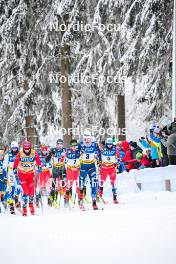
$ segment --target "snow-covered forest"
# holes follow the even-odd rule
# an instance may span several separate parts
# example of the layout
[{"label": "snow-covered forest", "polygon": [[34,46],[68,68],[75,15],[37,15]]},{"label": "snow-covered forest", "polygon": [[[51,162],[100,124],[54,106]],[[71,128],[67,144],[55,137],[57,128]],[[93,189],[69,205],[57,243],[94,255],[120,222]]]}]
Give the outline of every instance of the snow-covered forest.
[{"label": "snow-covered forest", "polygon": [[[172,40],[173,0],[55,0],[0,0],[0,117],[1,121],[0,132],[1,143],[9,143],[14,137],[20,141],[26,137],[27,129],[32,126],[33,132],[40,143],[45,140],[48,144],[59,133],[59,129],[63,126],[64,107],[71,110],[71,121],[73,127],[95,125],[99,127],[113,127],[118,125],[118,95],[125,95],[126,123],[129,138],[133,138],[144,132],[150,120],[159,119],[164,115],[171,116],[171,74]],[[78,82],[73,77],[69,83],[69,94],[71,101],[64,106],[62,91],[63,86],[59,77],[64,71],[62,62],[63,58],[67,61],[67,75],[77,76]],[[85,83],[85,80],[79,80],[83,77],[88,76],[92,79],[90,83]],[[111,75],[111,83],[101,80]]]}]

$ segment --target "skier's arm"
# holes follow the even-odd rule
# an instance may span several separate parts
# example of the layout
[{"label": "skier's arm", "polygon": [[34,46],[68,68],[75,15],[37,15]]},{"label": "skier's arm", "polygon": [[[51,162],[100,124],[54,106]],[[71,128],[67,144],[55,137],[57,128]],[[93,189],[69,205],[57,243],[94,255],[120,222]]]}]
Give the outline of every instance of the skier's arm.
[{"label": "skier's arm", "polygon": [[39,154],[35,151],[36,163],[37,166],[40,167],[41,167],[41,162]]},{"label": "skier's arm", "polygon": [[8,154],[6,154],[3,161],[3,165],[2,170],[3,168],[3,177],[5,178],[7,174],[8,168]]},{"label": "skier's arm", "polygon": [[149,143],[143,139],[140,139],[139,141],[141,145],[145,148],[150,148],[151,147]]},{"label": "skier's arm", "polygon": [[14,163],[13,170],[17,183],[18,186],[20,183],[20,181],[18,175],[17,168],[19,164],[20,160],[20,154],[19,152],[16,156]]},{"label": "skier's arm", "polygon": [[97,159],[98,162],[101,162],[101,152],[99,147],[97,143],[96,149]]},{"label": "skier's arm", "polygon": [[14,163],[13,170],[16,170],[19,164],[20,160],[20,154],[19,152],[16,156]]}]

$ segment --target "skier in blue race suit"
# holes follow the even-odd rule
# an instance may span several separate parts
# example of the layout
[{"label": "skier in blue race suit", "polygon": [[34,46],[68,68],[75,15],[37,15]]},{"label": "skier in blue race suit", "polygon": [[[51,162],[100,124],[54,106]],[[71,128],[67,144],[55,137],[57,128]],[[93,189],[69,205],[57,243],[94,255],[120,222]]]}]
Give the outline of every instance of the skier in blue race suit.
[{"label": "skier in blue race suit", "polygon": [[97,210],[98,208],[96,203],[96,199],[98,183],[97,173],[96,168],[97,162],[100,158],[100,150],[96,142],[93,141],[90,131],[85,131],[84,133],[83,140],[84,141],[80,142],[79,147],[81,153],[80,164],[80,176],[79,181],[80,195],[79,200],[80,198],[80,207],[83,207],[83,190],[86,183],[86,180],[88,176],[90,180],[91,189],[92,205],[94,210]]},{"label": "skier in blue race suit", "polygon": [[13,169],[14,162],[19,151],[19,147],[17,142],[15,141],[14,140],[11,144],[11,146],[10,150],[5,156],[3,162],[3,172],[4,176],[7,180],[8,185],[7,183],[6,193],[4,197],[5,201],[6,199],[10,206],[10,213],[13,214],[15,213],[14,209],[15,211],[14,204],[17,208],[20,207],[19,198],[19,196],[21,192],[21,186],[17,184],[16,178],[14,174]]}]

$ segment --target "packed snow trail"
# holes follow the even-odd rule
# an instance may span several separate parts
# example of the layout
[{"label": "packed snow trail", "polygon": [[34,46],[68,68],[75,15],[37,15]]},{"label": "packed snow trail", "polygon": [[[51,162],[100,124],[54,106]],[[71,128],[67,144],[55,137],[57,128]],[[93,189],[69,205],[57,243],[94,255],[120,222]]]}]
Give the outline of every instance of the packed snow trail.
[{"label": "packed snow trail", "polygon": [[6,215],[1,215],[0,220],[1,248],[1,263],[16,263],[20,264],[37,263],[60,263],[64,264],[71,263],[92,264],[96,263],[129,264],[127,263],[142,264],[175,264],[176,258],[175,241],[176,243],[176,193],[162,192],[158,193],[146,192],[147,193],[127,194],[120,196],[121,205],[105,205],[105,210],[94,211],[90,210],[83,212],[76,209],[70,210],[60,210],[54,209],[44,213],[44,215],[27,217]]}]

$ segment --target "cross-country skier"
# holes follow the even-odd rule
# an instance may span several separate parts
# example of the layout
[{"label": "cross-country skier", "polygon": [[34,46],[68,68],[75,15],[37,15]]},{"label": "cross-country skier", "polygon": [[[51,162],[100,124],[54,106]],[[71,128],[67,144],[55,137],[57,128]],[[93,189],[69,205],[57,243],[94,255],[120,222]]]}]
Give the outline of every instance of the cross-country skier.
[{"label": "cross-country skier", "polygon": [[41,173],[38,173],[37,181],[36,194],[36,202],[37,208],[39,205],[39,198],[41,194],[44,190],[45,193],[50,187],[50,179],[52,174],[52,170],[51,155],[49,147],[46,145],[42,145],[41,148],[41,152],[39,152],[39,154],[41,162],[42,169]]},{"label": "cross-country skier", "polygon": [[[4,150],[2,149],[0,149],[0,203],[3,203],[4,205],[4,196],[6,188],[7,182],[6,178],[4,177],[3,170],[3,164],[4,154]],[[1,211],[1,206],[0,208],[0,213]]]},{"label": "cross-country skier", "polygon": [[34,206],[33,202],[34,202],[34,170],[35,163],[38,167],[38,171],[40,174],[41,170],[41,163],[40,158],[37,152],[33,149],[32,148],[32,143],[28,141],[24,141],[22,144],[22,149],[17,155],[14,164],[13,169],[16,176],[17,182],[19,182],[21,185],[23,192],[22,201],[23,211],[23,215],[27,217],[27,206],[29,201],[29,206],[31,214],[35,214]]},{"label": "cross-country skier", "polygon": [[103,194],[104,184],[108,176],[110,177],[111,187],[112,185],[113,200],[116,205],[118,203],[117,198],[117,189],[115,184],[116,178],[116,172],[117,160],[118,158],[116,145],[113,144],[113,139],[111,138],[107,138],[103,149],[101,152],[101,160],[100,179],[100,187],[99,194],[101,198]]},{"label": "cross-country skier", "polygon": [[66,165],[66,185],[65,202],[66,206],[69,202],[70,197],[72,194],[72,187],[75,180],[76,183],[76,191],[79,197],[79,188],[78,183],[80,172],[80,156],[81,154],[79,148],[78,150],[78,145],[77,140],[73,139],[70,143],[70,148],[67,149],[65,157],[67,158],[65,159]]},{"label": "cross-country skier", "polygon": [[100,150],[97,144],[97,143],[92,141],[92,136],[90,131],[85,131],[83,136],[83,140],[84,141],[79,144],[79,149],[81,153],[80,164],[81,164],[80,169],[80,177],[79,181],[80,193],[79,201],[81,210],[83,207],[83,190],[85,186],[87,176],[89,177],[90,181],[91,189],[92,205],[94,210],[98,209],[96,202],[96,195],[97,191],[98,183],[96,168],[97,160],[99,160],[100,156]]},{"label": "cross-country skier", "polygon": [[15,213],[15,206],[18,208],[20,207],[19,199],[18,198],[20,194],[21,190],[21,186],[18,184],[17,183],[16,178],[13,171],[14,162],[19,151],[19,146],[17,142],[15,141],[13,141],[10,146],[10,148],[9,152],[5,155],[3,163],[3,171],[4,175],[7,180],[7,187],[6,192],[5,199],[8,203],[10,207],[10,213],[13,214]]},{"label": "cross-country skier", "polygon": [[64,158],[65,160],[65,149],[63,145],[64,143],[62,139],[58,139],[56,143],[56,148],[55,148],[51,150],[52,158],[52,167],[53,165],[52,174],[52,189],[50,195],[48,199],[48,203],[51,207],[54,201],[55,203],[57,200],[58,195],[58,191],[63,195],[64,193],[65,179],[66,176]]}]

